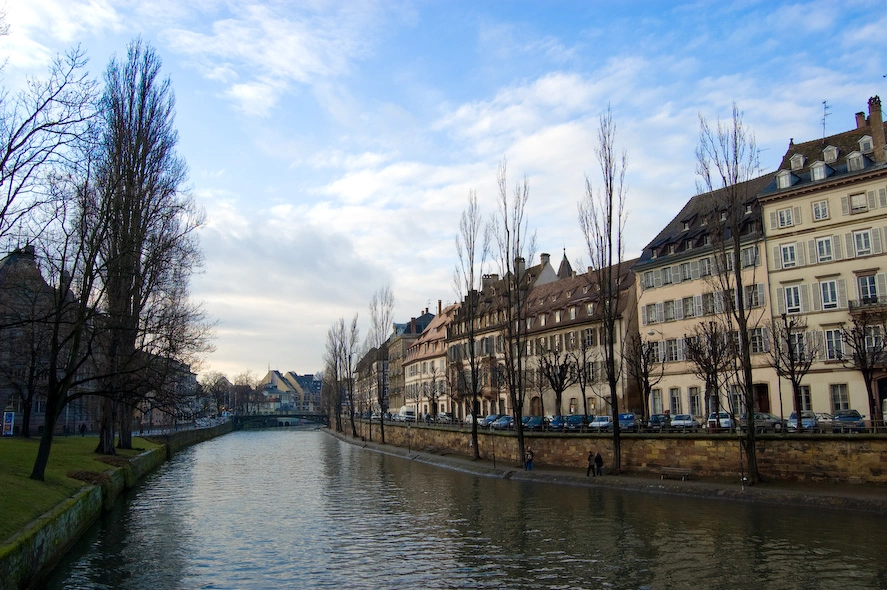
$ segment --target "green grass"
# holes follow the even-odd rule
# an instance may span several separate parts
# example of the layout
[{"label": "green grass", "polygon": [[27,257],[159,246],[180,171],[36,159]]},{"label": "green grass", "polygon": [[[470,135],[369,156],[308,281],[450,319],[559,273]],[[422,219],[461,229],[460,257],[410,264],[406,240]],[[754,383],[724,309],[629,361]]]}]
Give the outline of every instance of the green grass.
[{"label": "green grass", "polygon": [[[29,478],[39,446],[39,438],[26,439],[15,437],[3,437],[0,441],[0,544],[24,528],[27,524],[77,492],[86,483],[66,476],[68,472],[79,471],[104,472],[112,466],[97,460],[103,456],[93,453],[97,443],[97,437],[55,437],[52,447],[43,483]],[[144,439],[135,437],[132,445],[140,450],[118,450],[118,456],[129,457],[159,446]]]}]

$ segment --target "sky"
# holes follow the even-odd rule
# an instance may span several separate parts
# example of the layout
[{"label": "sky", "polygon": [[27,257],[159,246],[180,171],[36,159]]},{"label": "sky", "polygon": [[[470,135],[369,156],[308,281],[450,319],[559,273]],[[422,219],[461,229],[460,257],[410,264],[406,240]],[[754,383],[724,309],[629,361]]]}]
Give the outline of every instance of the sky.
[{"label": "sky", "polygon": [[368,307],[374,292],[389,285],[395,297],[395,321],[401,322],[457,300],[453,279],[459,219],[473,189],[485,216],[496,213],[498,166],[506,160],[510,190],[524,176],[529,180],[528,227],[537,237],[536,253],[548,252],[556,265],[565,253],[575,270],[586,268],[588,256],[576,216],[588,179],[595,190],[601,183],[595,152],[600,116],[609,108],[616,126],[616,147],[627,155],[627,258],[635,257],[697,191],[695,152],[701,116],[713,123],[729,120],[734,102],[756,140],[763,172],[776,169],[792,137],[797,143],[851,129],[872,95],[887,97],[887,0],[781,2],[775,0],[651,1],[303,0],[5,0],[8,35],[0,38],[0,84],[13,93],[30,77],[42,77],[53,57],[79,45],[89,55],[88,73],[99,80],[111,56],[125,57],[127,43],[139,36],[157,50],[176,95],[179,153],[189,164],[188,190],[208,215],[200,232],[205,265],[192,282],[192,294],[216,323],[213,352],[199,370],[223,372],[230,378],[248,370],[261,377],[270,369],[312,374],[322,369],[326,332],[340,318],[358,317],[363,335],[368,330]]}]

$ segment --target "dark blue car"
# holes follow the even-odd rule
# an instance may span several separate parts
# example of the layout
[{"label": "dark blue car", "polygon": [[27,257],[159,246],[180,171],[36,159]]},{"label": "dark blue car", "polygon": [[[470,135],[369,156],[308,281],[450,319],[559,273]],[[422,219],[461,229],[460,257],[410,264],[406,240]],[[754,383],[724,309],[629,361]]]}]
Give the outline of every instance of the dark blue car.
[{"label": "dark blue car", "polygon": [[636,417],[633,413],[623,413],[618,415],[618,421],[620,430],[625,431],[639,431],[639,426]]},{"label": "dark blue car", "polygon": [[834,413],[833,418],[833,428],[834,432],[864,432],[866,429],[864,418],[857,410],[851,409],[846,410],[839,410]]}]

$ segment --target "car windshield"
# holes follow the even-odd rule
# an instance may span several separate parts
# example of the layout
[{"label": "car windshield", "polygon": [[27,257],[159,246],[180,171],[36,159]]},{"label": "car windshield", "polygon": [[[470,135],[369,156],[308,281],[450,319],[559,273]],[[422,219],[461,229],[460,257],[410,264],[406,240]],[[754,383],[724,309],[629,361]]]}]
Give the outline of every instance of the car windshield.
[{"label": "car windshield", "polygon": [[686,420],[690,419],[690,416],[688,415],[680,414],[674,416],[673,421],[676,420]]},{"label": "car windshield", "polygon": [[862,418],[858,411],[854,410],[842,410],[835,413],[834,417],[851,418]]},{"label": "car windshield", "polygon": [[633,414],[628,413],[626,414],[620,414],[619,417],[620,420],[630,420],[634,418]]}]

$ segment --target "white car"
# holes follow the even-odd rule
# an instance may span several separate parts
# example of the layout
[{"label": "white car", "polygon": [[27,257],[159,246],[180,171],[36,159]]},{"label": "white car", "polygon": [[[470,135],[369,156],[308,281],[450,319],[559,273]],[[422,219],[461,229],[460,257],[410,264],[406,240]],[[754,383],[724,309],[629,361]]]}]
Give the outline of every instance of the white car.
[{"label": "white car", "polygon": [[686,431],[694,431],[699,428],[699,424],[693,416],[689,414],[676,414],[671,417],[670,426],[671,429]]},{"label": "white car", "polygon": [[598,431],[598,432],[612,429],[612,418],[608,415],[598,415],[590,422],[588,428],[592,431]]},{"label": "white car", "polygon": [[712,429],[732,429],[734,425],[731,414],[727,412],[713,412],[708,416],[707,428]]}]

